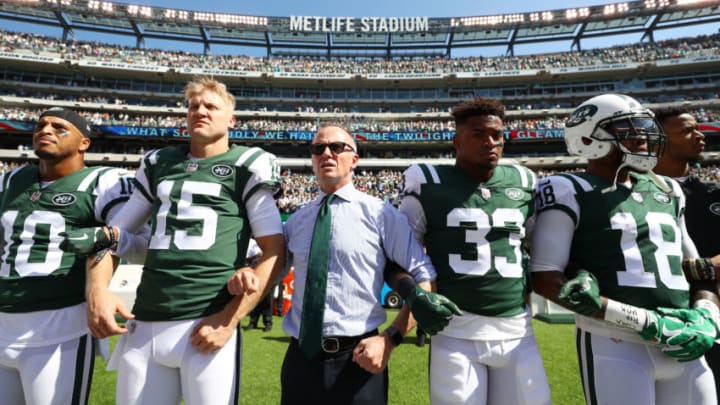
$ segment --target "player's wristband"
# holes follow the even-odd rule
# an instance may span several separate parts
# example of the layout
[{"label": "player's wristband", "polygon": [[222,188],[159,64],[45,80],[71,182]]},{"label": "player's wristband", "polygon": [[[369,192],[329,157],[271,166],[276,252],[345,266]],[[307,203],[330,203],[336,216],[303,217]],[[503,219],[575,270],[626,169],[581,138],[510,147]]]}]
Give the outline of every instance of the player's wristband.
[{"label": "player's wristband", "polygon": [[645,309],[608,299],[604,318],[605,321],[617,326],[631,329],[640,333],[646,326],[647,320],[647,312]]},{"label": "player's wristband", "polygon": [[714,266],[710,258],[691,258],[683,260],[682,265],[684,271],[692,281],[716,281],[716,274]]},{"label": "player's wristband", "polygon": [[396,290],[403,299],[406,300],[408,296],[412,293],[417,285],[414,279],[410,277],[402,277],[396,284]]},{"label": "player's wristband", "polygon": [[118,242],[113,228],[108,226],[103,226],[100,231],[102,235],[106,234],[108,239],[106,240],[96,240],[95,244],[99,249],[95,257],[95,261],[99,263],[104,257],[106,253],[110,250],[116,250]]}]

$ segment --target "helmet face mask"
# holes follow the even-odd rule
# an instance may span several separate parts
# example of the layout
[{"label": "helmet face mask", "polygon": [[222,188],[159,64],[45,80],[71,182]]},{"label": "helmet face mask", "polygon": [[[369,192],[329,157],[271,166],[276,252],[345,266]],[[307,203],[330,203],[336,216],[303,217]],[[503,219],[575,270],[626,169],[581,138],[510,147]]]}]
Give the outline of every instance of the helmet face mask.
[{"label": "helmet face mask", "polygon": [[565,140],[570,154],[582,156],[591,159],[598,159],[607,156],[615,147],[621,151],[623,164],[639,171],[650,171],[656,164],[658,159],[664,152],[665,136],[651,111],[643,107],[634,99],[627,96],[615,94],[607,94],[594,97],[581,104],[571,115],[566,123],[565,134]]}]

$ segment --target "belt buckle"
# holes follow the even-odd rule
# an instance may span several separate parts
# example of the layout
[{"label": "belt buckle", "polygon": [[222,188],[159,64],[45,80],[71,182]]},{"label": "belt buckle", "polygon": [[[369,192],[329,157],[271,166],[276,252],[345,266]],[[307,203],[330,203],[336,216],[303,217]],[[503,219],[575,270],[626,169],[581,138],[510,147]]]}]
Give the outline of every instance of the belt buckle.
[{"label": "belt buckle", "polygon": [[326,353],[333,354],[338,352],[340,348],[340,343],[338,338],[334,337],[325,337],[327,338],[323,338],[321,346],[322,350]]}]

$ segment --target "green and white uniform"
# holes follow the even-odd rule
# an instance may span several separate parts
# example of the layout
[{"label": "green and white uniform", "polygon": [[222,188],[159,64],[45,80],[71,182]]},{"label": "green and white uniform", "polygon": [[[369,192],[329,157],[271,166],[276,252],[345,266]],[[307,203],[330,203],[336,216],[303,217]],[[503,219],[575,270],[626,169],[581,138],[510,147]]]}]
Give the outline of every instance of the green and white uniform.
[{"label": "green and white uniform", "polygon": [[[648,174],[631,173],[633,184],[632,189],[619,185],[615,191],[603,192],[611,184],[608,180],[586,173],[554,175],[540,182],[536,201],[538,212],[556,209],[569,215],[575,226],[570,253],[569,262],[572,266],[590,271],[598,278],[601,294],[611,299],[647,309],[654,309],[658,307],[689,308],[689,286],[682,272],[683,242],[681,223],[684,209],[684,196],[677,183],[663,177],[672,193],[665,192]],[[586,325],[596,333],[609,334],[606,323],[586,317],[578,317],[579,326]],[[617,327],[618,333],[630,332],[622,338],[643,342],[639,335]]]},{"label": "green and white uniform", "polygon": [[417,238],[423,241],[438,275],[436,280],[438,292],[455,302],[463,311],[463,315],[454,317],[446,328],[433,338],[430,374],[432,403],[484,403],[484,397],[490,403],[549,403],[549,388],[532,330],[529,313],[525,305],[527,274],[522,245],[526,234],[526,228],[533,215],[533,192],[537,176],[523,166],[497,166],[488,182],[480,183],[470,178],[457,166],[435,166],[423,164],[412,166],[406,170],[403,197],[400,209],[408,216]]},{"label": "green and white uniform", "polygon": [[[538,183],[536,197],[538,217],[533,239],[532,271],[564,271],[568,263],[573,268],[587,269],[597,277],[601,295],[636,306],[651,309],[661,306],[688,308],[688,286],[681,269],[682,256],[696,250],[686,233],[683,219],[684,197],[676,181],[660,176],[660,180],[668,186],[662,188],[649,174],[631,173],[631,184],[618,184],[616,189],[610,191],[611,181],[588,173],[554,175]],[[647,343],[636,333],[593,318],[576,315],[577,334],[576,343],[586,403],[622,403],[668,405],[682,403],[715,404],[714,381],[704,359],[681,363],[661,352],[660,347]]]},{"label": "green and white uniform", "polygon": [[136,191],[119,217],[118,225],[125,231],[140,222],[151,218],[151,236],[144,268],[133,310],[136,318],[128,323],[129,333],[122,336],[111,361],[118,369],[117,402],[155,405],[180,403],[181,398],[187,404],[236,404],[239,398],[242,340],[238,330],[218,351],[208,354],[199,351],[191,344],[191,333],[204,318],[222,310],[232,299],[225,284],[238,268],[243,267],[250,238],[282,234],[282,224],[273,196],[279,189],[279,169],[274,156],[259,149],[234,146],[223,154],[203,159],[191,159],[188,146],[178,146],[149,152],[144,158],[136,177]]},{"label": "green and white uniform", "polygon": [[[87,325],[84,298],[86,257],[64,252],[59,247],[61,232],[104,224],[129,197],[132,187],[131,175],[126,170],[103,167],[84,168],[52,182],[40,182],[38,166],[29,165],[5,174],[0,180],[0,229],[2,236],[0,247],[0,337],[0,381],[16,386],[8,388],[1,382],[0,390],[11,395],[25,395],[25,399],[34,403],[78,403],[87,393],[92,365],[92,343]],[[24,363],[33,349],[33,356],[47,356],[47,366],[42,368],[33,367],[34,362]],[[24,386],[17,378],[45,380],[45,387]],[[61,359],[51,358],[57,349],[64,353]],[[61,387],[56,393],[47,387]],[[8,403],[16,403],[13,399],[6,397]]]},{"label": "green and white uniform", "polygon": [[151,237],[144,269],[133,311],[137,319],[150,321],[191,319],[209,315],[222,309],[231,298],[226,288],[226,283],[236,269],[244,266],[246,251],[251,235],[245,204],[259,189],[269,188],[274,192],[279,188],[278,177],[279,171],[273,156],[257,148],[233,147],[227,153],[201,160],[188,159],[188,146],[167,148],[149,153],[144,159],[136,178],[137,189],[152,205]]}]

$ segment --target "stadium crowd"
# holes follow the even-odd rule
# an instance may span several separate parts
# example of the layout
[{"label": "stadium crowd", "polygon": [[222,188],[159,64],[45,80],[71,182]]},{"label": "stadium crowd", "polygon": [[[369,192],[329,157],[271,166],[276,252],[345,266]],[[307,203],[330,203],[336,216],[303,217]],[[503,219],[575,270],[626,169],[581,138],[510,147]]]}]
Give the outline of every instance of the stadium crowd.
[{"label": "stadium crowd", "polygon": [[[343,125],[352,131],[381,132],[428,131],[454,131],[455,127],[453,121],[447,119],[393,120],[381,120],[353,115],[349,117],[335,117],[332,121]],[[111,126],[115,125],[176,128],[186,126],[185,116],[137,114],[124,112],[94,111],[79,111],[92,125],[105,126]],[[237,119],[234,129],[260,131],[316,131],[323,122],[319,119],[299,119],[293,120],[271,119]],[[508,119],[505,126],[510,130],[523,130],[556,129],[564,128],[567,117],[548,116],[520,119]],[[0,119],[35,122],[43,109],[32,109],[17,107],[2,107],[0,111]],[[720,110],[709,108],[692,109],[692,114],[697,118],[698,122],[720,122]]]},{"label": "stadium crowd", "polygon": [[342,60],[327,60],[305,57],[279,57],[267,58],[225,55],[200,55],[187,52],[137,48],[93,42],[71,40],[64,42],[57,38],[26,33],[1,31],[0,51],[9,52],[28,52],[51,55],[70,60],[88,59],[132,64],[157,65],[175,68],[186,68],[225,69],[238,71],[261,72],[360,74],[402,73],[409,74],[496,71],[557,68],[625,63],[645,63],[661,60],[720,54],[720,35],[702,36],[618,46],[607,48],[555,53],[517,56],[403,59],[397,60],[353,60],[353,64]]}]

